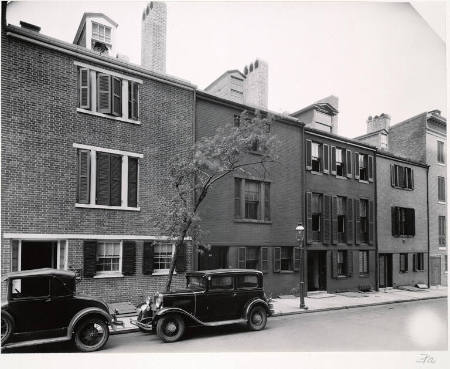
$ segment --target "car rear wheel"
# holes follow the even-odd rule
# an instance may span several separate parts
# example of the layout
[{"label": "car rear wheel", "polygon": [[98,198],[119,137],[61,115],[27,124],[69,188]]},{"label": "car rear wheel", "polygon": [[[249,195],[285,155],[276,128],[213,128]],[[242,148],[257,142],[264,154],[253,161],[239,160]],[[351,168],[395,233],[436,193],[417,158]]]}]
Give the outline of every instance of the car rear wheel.
[{"label": "car rear wheel", "polygon": [[249,316],[247,324],[250,330],[257,331],[264,329],[266,325],[267,321],[267,313],[264,307],[262,306],[256,306],[251,309]]},{"label": "car rear wheel", "polygon": [[102,348],[106,343],[109,337],[109,331],[107,323],[99,317],[94,317],[85,319],[76,326],[75,333],[75,344],[78,349],[83,352],[90,352],[98,350]]},{"label": "car rear wheel", "polygon": [[156,330],[158,337],[163,341],[169,343],[174,342],[178,340],[183,336],[185,329],[185,323],[181,316],[175,314],[169,315],[163,317],[158,320]]},{"label": "car rear wheel", "polygon": [[3,345],[8,340],[12,333],[13,329],[13,321],[11,317],[10,317],[8,313],[2,311],[1,316],[1,344]]}]

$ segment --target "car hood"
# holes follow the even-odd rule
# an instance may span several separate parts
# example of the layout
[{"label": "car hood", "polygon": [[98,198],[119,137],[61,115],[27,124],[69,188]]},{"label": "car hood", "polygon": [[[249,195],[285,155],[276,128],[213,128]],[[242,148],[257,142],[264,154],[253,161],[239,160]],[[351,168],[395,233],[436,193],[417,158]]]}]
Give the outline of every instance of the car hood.
[{"label": "car hood", "polygon": [[177,290],[168,292],[160,292],[159,294],[165,297],[168,296],[184,294],[194,294],[194,292],[200,292],[203,290],[182,289]]}]

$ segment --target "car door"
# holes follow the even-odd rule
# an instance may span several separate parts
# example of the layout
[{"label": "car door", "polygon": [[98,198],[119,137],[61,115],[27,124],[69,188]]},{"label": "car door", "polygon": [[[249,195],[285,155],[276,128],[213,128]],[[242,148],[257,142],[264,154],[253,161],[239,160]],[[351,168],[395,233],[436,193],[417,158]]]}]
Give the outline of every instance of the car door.
[{"label": "car door", "polygon": [[47,311],[53,318],[47,328],[55,332],[55,334],[65,334],[65,330],[68,326],[71,320],[79,308],[79,306],[74,303],[73,294],[73,286],[71,286],[71,280],[65,280],[58,277],[53,277],[51,280],[51,300],[47,305]]},{"label": "car door", "polygon": [[246,306],[248,302],[256,298],[261,296],[263,293],[260,283],[256,274],[243,274],[236,276],[236,294],[235,298],[236,304],[236,314],[242,315]]},{"label": "car door", "polygon": [[208,290],[198,301],[198,315],[201,320],[206,322],[221,321],[235,319],[234,279],[233,276],[227,275],[213,275],[208,277]]}]

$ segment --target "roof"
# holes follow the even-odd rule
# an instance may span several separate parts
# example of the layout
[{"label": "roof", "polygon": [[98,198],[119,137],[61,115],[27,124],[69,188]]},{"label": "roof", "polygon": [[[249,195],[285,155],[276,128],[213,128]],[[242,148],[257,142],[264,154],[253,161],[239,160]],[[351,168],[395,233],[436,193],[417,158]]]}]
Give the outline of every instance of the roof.
[{"label": "roof", "polygon": [[76,276],[75,272],[64,270],[49,268],[42,268],[38,269],[34,269],[7,273],[2,279],[3,280],[10,279],[8,278],[25,277],[39,276],[48,275],[66,277],[74,278]]},{"label": "roof", "polygon": [[235,73],[237,73],[241,75],[243,79],[246,79],[246,77],[243,73],[236,69],[232,69],[234,70],[229,70],[225,72],[220,76],[217,78],[204,89],[205,91],[207,90],[218,81],[222,79],[225,75]]},{"label": "roof", "polygon": [[77,31],[73,42],[74,44],[78,44],[79,39],[81,35],[83,29],[85,25],[86,18],[91,17],[100,17],[105,19],[112,24],[117,28],[118,27],[118,23],[117,23],[113,20],[104,14],[103,13],[99,13],[85,12],[81,20]]},{"label": "roof", "polygon": [[388,130],[387,130],[383,128],[384,129],[382,129],[368,133],[364,134],[365,135],[358,136],[353,139],[358,140],[365,138],[377,135],[384,132],[384,133],[388,134]]},{"label": "roof", "polygon": [[338,140],[343,141],[349,144],[352,144],[357,146],[366,148],[369,150],[377,151],[377,147],[374,146],[354,139],[350,139],[346,137],[330,133],[320,130],[305,126],[305,133],[309,133],[324,136],[332,140]]},{"label": "roof", "polygon": [[378,150],[376,154],[377,156],[384,157],[388,159],[396,160],[399,161],[404,162],[411,165],[419,166],[424,168],[428,168],[429,166],[428,164],[424,164],[424,163],[413,160],[409,158],[403,157],[384,150]]},{"label": "roof", "polygon": [[337,97],[331,95],[327,97],[317,101],[316,102],[305,107],[289,115],[294,116],[309,110],[314,109],[325,111],[328,113],[335,115],[339,112],[337,108]]},{"label": "roof", "polygon": [[250,273],[257,274],[262,274],[262,272],[257,270],[251,269],[216,269],[212,270],[208,270],[189,272],[185,274],[190,275],[207,275],[226,274],[246,274]]}]

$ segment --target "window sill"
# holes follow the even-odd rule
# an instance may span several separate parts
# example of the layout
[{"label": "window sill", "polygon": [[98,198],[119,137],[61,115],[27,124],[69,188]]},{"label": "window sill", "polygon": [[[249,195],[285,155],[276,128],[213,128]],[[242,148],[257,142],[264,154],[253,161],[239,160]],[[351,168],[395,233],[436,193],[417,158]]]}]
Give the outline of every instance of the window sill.
[{"label": "window sill", "polygon": [[439,247],[438,250],[441,251],[445,251],[446,249],[446,247]]},{"label": "window sill", "polygon": [[94,276],[92,277],[95,279],[114,278],[122,278],[125,276],[121,273],[105,273],[103,274],[97,274]]},{"label": "window sill", "polygon": [[236,223],[246,223],[263,224],[272,224],[272,221],[255,220],[253,219],[234,219],[233,221]]},{"label": "window sill", "polygon": [[[161,270],[157,270],[155,271],[150,275],[155,276],[167,276],[169,273],[169,269],[163,269]],[[175,270],[174,269],[173,275],[176,275],[177,274]]]},{"label": "window sill", "polygon": [[292,274],[295,272],[291,270],[280,270],[280,272],[278,273],[283,274]]},{"label": "window sill", "polygon": [[367,180],[363,180],[359,179],[359,183],[369,184],[369,181]]},{"label": "window sill", "polygon": [[133,211],[140,211],[140,207],[135,208],[131,207],[113,206],[101,205],[85,204],[81,204],[77,203],[76,202],[75,207],[81,208],[100,209],[116,210]]},{"label": "window sill", "polygon": [[435,163],[440,166],[446,167],[446,163],[438,162]]},{"label": "window sill", "polygon": [[423,269],[421,270],[415,270],[415,272],[422,272],[426,271]]},{"label": "window sill", "polygon": [[365,274],[359,274],[359,277],[362,278],[369,278],[369,274],[367,273],[363,273]]},{"label": "window sill", "polygon": [[347,180],[348,178],[343,176],[337,175],[336,174],[336,178],[342,180]]},{"label": "window sill", "polygon": [[404,274],[408,273],[408,271],[399,271],[400,274]]},{"label": "window sill", "polygon": [[446,205],[446,202],[444,201],[438,201],[438,204]]},{"label": "window sill", "polygon": [[391,185],[391,187],[392,187],[399,190],[411,191],[415,190],[412,188],[408,188],[404,187],[394,186]]},{"label": "window sill", "polygon": [[344,275],[339,275],[338,274],[337,279],[346,279],[350,278],[350,276]]},{"label": "window sill", "polygon": [[323,173],[321,172],[316,171],[312,170],[311,171],[310,170],[311,174],[316,175],[323,175]]},{"label": "window sill", "polygon": [[129,123],[137,125],[141,125],[141,123],[140,121],[136,121],[121,117],[112,116],[105,114],[81,108],[77,108],[77,112],[106,118],[113,120]]}]

